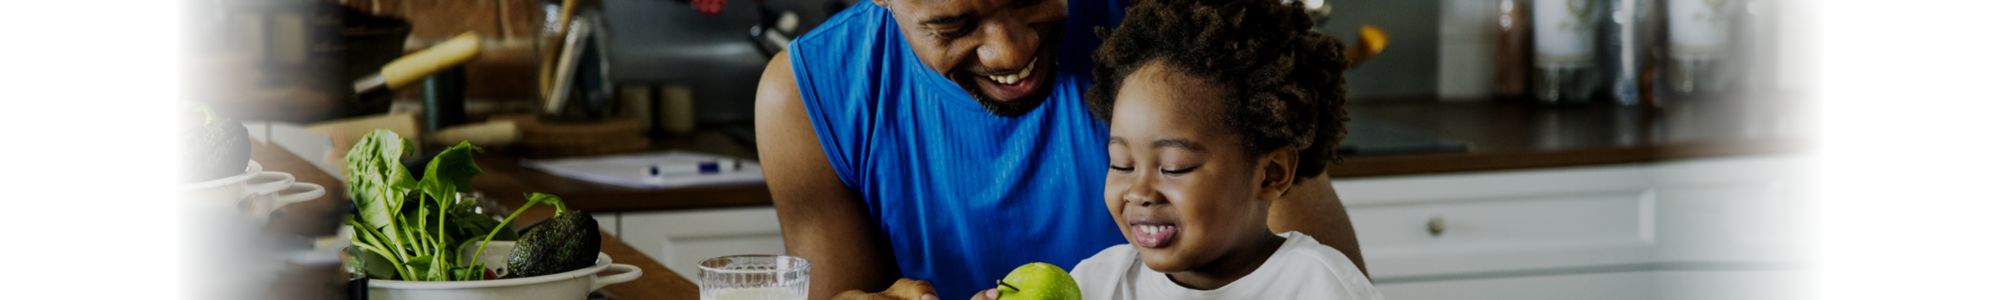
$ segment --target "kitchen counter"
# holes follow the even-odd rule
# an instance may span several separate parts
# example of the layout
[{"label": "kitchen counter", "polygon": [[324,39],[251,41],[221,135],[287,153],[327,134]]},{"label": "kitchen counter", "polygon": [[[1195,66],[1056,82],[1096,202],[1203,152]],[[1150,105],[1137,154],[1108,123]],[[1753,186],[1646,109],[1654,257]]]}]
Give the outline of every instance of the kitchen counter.
[{"label": "kitchen counter", "polygon": [[[613,262],[638,266],[643,274],[634,281],[606,286],[598,292],[615,299],[699,299],[699,286],[688,279],[669,269],[659,262],[615,236],[600,231],[600,251],[611,257]],[[530,208],[522,213],[511,225],[518,230],[525,230],[527,226],[552,217],[555,212],[553,206],[539,205]],[[499,191],[510,191],[499,189],[480,189],[482,193],[495,198],[503,211],[512,211],[524,203],[525,199],[517,192],[493,193]],[[571,209],[595,211],[577,206],[566,194],[550,193],[563,197],[566,205]],[[476,182],[481,178],[494,176],[483,175],[475,177],[475,187],[482,186]],[[513,197],[499,197],[499,195],[510,195]]]},{"label": "kitchen counter", "polygon": [[[703,209],[771,205],[770,194],[766,186],[760,183],[661,189],[633,188],[572,179],[527,168],[521,164],[523,157],[503,150],[494,150],[481,154],[476,160],[487,173],[474,179],[476,189],[510,206],[525,202],[524,192],[541,192],[561,196],[569,207],[594,212],[655,211]],[[720,131],[705,131],[654,141],[648,150],[686,150],[752,159],[756,159],[754,147]]]},{"label": "kitchen counter", "polygon": [[1432,99],[1400,99],[1349,104],[1349,113],[1354,122],[1373,122],[1419,131],[1465,144],[1463,151],[1383,155],[1359,155],[1345,158],[1343,162],[1329,169],[1329,175],[1338,178],[1581,166],[1662,161],[1689,158],[1777,153],[1797,150],[1799,131],[1796,105],[1764,98],[1721,98],[1674,102],[1657,109],[1609,105],[1567,106],[1550,107],[1514,102],[1476,101],[1451,102]]},{"label": "kitchen counter", "polygon": [[[1784,102],[1741,99],[1678,102],[1658,109],[1605,105],[1546,107],[1514,102],[1478,101],[1455,102],[1432,99],[1397,99],[1350,103],[1350,116],[1358,122],[1373,122],[1463,143],[1462,148],[1441,152],[1351,155],[1329,170],[1330,177],[1343,178],[1562,167],[1649,162],[1688,158],[1776,153],[1796,149],[1793,106]],[[761,184],[751,184],[669,189],[640,189],[606,185],[560,177],[522,167],[519,157],[496,150],[480,156],[480,164],[488,173],[475,179],[475,186],[507,204],[524,202],[520,192],[537,191],[561,195],[571,207],[597,212],[667,211],[760,206],[771,204],[768,188]],[[755,159],[755,147],[723,131],[712,130],[655,141],[652,150],[681,149]]]},{"label": "kitchen counter", "polygon": [[[329,187],[328,195],[307,202],[286,206],[273,216],[274,220],[269,226],[269,230],[306,236],[330,235],[336,223],[340,201],[345,201],[338,189],[342,186],[338,178],[320,171],[304,160],[279,147],[263,143],[253,142],[252,157],[268,170],[292,173],[302,182],[310,182]],[[614,299],[698,299],[698,286],[619,239],[601,232],[601,251],[611,257],[613,262],[638,266],[643,274],[634,281],[606,286],[599,292]],[[332,293],[327,287],[308,280],[294,280],[289,278],[336,278],[320,276],[286,276],[271,298],[290,299],[320,299]],[[511,224],[518,229],[548,218],[553,214],[553,207],[537,206],[526,211]],[[337,270],[300,270],[312,274],[327,274],[344,272]],[[502,205],[509,211],[521,203],[502,201]],[[481,175],[474,178],[495,177],[490,175]]]}]

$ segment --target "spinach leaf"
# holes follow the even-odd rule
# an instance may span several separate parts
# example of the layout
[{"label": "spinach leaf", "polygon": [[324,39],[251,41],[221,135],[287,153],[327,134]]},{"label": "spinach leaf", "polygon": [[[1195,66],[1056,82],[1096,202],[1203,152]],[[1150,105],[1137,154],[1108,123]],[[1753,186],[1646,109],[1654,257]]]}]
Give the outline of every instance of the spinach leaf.
[{"label": "spinach leaf", "polygon": [[[376,130],[367,134],[349,150],[346,158],[349,195],[358,211],[345,222],[353,228],[351,241],[355,246],[349,253],[364,264],[360,270],[371,278],[420,281],[471,280],[484,279],[484,265],[476,260],[488,242],[495,239],[512,240],[519,234],[506,225],[538,202],[563,207],[553,196],[537,193],[529,196],[529,203],[517,209],[505,219],[497,221],[490,217],[473,212],[474,205],[459,205],[461,192],[470,191],[473,176],[484,173],[472,156],[483,150],[467,142],[462,142],[441,152],[427,164],[421,180],[415,179],[400,161],[413,146],[389,130]],[[475,240],[480,244],[470,262],[463,259],[461,249]]]},{"label": "spinach leaf", "polygon": [[368,133],[350,149],[346,156],[348,193],[353,199],[357,208],[357,217],[363,225],[383,233],[388,240],[404,240],[400,229],[396,228],[393,216],[399,214],[408,195],[418,185],[400,162],[405,150],[412,147],[391,130],[379,129]]}]

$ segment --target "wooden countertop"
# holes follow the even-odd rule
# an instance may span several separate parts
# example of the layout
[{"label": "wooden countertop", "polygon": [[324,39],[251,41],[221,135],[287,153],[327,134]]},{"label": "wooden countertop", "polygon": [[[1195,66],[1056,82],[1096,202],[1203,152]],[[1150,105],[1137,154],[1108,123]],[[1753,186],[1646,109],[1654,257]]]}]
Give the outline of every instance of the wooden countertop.
[{"label": "wooden countertop", "polygon": [[1798,143],[1797,106],[1772,99],[1750,98],[1717,98],[1674,102],[1659,108],[1608,105],[1544,106],[1515,102],[1475,101],[1451,102],[1428,99],[1403,99],[1349,104],[1349,116],[1356,121],[1377,122],[1408,128],[1466,143],[1466,151],[1453,153],[1353,156],[1329,169],[1330,176],[1338,178],[1578,166],[1659,161],[1686,158],[1777,153],[1796,150]]},{"label": "wooden countertop", "polygon": [[[1351,156],[1329,170],[1331,177],[1344,178],[1634,163],[1698,157],[1777,153],[1794,149],[1796,129],[1786,122],[1796,120],[1793,104],[1757,99],[1718,99],[1711,101],[1683,101],[1659,108],[1600,105],[1548,107],[1515,102],[1483,101],[1450,102],[1433,99],[1397,99],[1393,101],[1358,102],[1349,105],[1351,118],[1408,128],[1465,143],[1466,151],[1447,153],[1368,155]],[[518,156],[496,151],[481,155],[480,163],[489,173],[475,179],[475,186],[506,203],[521,204],[521,192],[537,191],[561,195],[571,207],[598,212],[687,210],[771,205],[768,189],[761,184],[669,189],[639,189],[593,183],[556,176],[522,167]],[[681,149],[755,159],[755,147],[720,131],[706,131],[655,141],[652,150]]]}]

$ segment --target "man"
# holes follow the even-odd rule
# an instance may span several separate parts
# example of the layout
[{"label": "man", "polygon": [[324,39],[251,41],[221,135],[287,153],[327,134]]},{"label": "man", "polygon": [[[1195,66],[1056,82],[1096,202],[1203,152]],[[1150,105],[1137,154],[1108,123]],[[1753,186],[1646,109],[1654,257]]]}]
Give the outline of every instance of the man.
[{"label": "man", "polygon": [[[1068,267],[1106,247],[1126,242],[1100,202],[1106,168],[1105,125],[1092,118],[1081,98],[1089,83],[1089,54],[1099,42],[1090,29],[1114,26],[1122,16],[1124,3],[1051,0],[874,0],[843,11],[801,37],[771,61],[761,80],[756,108],[756,130],[759,152],[778,212],[788,252],[812,262],[812,298],[935,299],[938,294],[961,298],[991,286],[1015,266],[1040,260]],[[1316,177],[1271,207],[1272,231],[1297,230],[1319,238],[1362,263],[1347,216],[1324,177]]]}]

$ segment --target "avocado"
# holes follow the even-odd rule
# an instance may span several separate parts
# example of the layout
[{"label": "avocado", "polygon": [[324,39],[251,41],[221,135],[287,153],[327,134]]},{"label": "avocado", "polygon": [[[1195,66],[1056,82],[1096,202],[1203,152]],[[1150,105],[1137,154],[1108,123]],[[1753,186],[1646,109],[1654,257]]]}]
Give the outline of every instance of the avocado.
[{"label": "avocado", "polygon": [[184,140],[185,163],[190,164],[190,176],[187,181],[192,182],[209,180],[231,176],[243,173],[250,160],[250,139],[247,129],[240,121],[217,118],[210,112],[204,109],[192,118],[185,127],[184,132],[188,139]]},{"label": "avocado", "polygon": [[597,221],[581,211],[563,211],[559,210],[554,217],[531,227],[516,240],[513,252],[509,254],[508,263],[509,277],[528,277],[559,273],[585,268],[594,265],[600,249],[601,241]]}]

